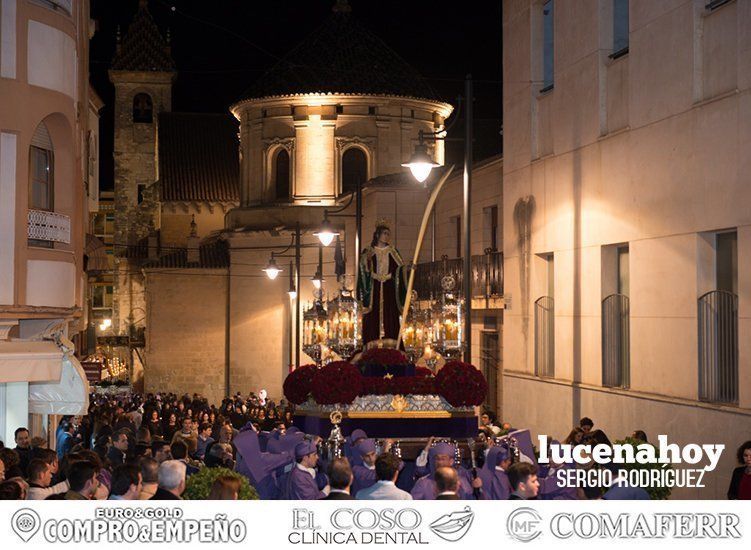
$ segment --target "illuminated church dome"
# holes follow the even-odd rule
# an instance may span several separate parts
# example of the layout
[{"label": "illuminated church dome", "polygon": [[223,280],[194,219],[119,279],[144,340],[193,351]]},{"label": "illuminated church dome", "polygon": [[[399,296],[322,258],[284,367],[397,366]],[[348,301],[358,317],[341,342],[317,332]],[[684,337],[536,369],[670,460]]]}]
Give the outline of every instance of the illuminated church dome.
[{"label": "illuminated church dome", "polygon": [[[385,43],[358,22],[345,1],[338,0],[332,15],[316,30],[267,71],[230,109],[240,123],[241,156],[241,208],[275,204],[307,204],[321,206],[334,203],[340,196],[353,190],[357,182],[363,183],[376,177],[403,172],[401,165],[411,154],[420,132],[440,132],[454,107],[442,101],[424,78]],[[443,163],[443,142],[431,144],[431,153],[438,163]]]},{"label": "illuminated church dome", "polygon": [[303,93],[389,95],[438,100],[437,94],[422,76],[383,41],[358,22],[357,18],[352,15],[348,5],[339,3],[334,9],[334,13],[322,25],[269,70],[243,94],[243,99],[254,99],[270,97],[297,95]]}]

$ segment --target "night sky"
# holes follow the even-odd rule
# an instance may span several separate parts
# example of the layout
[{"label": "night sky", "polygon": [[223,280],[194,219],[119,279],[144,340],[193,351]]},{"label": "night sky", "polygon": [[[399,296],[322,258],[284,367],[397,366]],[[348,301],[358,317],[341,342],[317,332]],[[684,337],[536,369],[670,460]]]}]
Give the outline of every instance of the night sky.
[{"label": "night sky", "polygon": [[[163,34],[170,28],[172,52],[178,72],[173,91],[173,110],[185,112],[225,112],[256,79],[329,17],[336,0],[149,0],[149,9]],[[353,16],[383,40],[426,78],[442,99],[456,105],[456,97],[463,94],[465,74],[471,73],[475,81],[475,161],[501,152],[501,58],[501,0],[442,3],[431,0],[350,0]],[[138,6],[138,0],[92,0],[92,16],[97,22],[97,31],[91,42],[91,83],[106,104],[101,113],[101,165],[100,180],[102,189],[111,189],[113,177],[113,134],[112,125],[114,88],[109,81],[107,73],[115,50],[117,25],[124,34]],[[447,143],[447,162],[463,162],[463,143]],[[458,120],[448,136],[463,136],[462,120]]]}]

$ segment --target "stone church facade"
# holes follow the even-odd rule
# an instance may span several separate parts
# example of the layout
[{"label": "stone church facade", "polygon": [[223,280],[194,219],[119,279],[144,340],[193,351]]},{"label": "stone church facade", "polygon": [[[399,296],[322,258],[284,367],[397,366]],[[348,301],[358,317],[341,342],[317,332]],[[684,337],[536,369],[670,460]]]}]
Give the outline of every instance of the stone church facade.
[{"label": "stone church facade", "polygon": [[115,87],[115,224],[115,260],[113,328],[115,333],[126,339],[130,346],[134,381],[142,381],[147,311],[143,267],[150,264],[158,265],[161,259],[197,240],[222,230],[226,213],[239,204],[239,159],[236,121],[230,114],[172,113],[172,87],[176,74],[168,40],[161,34],[148,10],[147,2],[142,1],[134,18],[118,45],[109,76]]},{"label": "stone church facade", "polygon": [[[378,38],[359,24],[345,3],[338,3],[329,19],[271,69],[230,108],[232,116],[170,113],[169,91],[175,74],[168,47],[143,4],[123,39],[111,75],[117,89],[116,169],[120,254],[119,286],[115,291],[121,335],[125,326],[145,330],[143,344],[134,363],[142,362],[145,390],[203,391],[213,400],[230,393],[266,390],[273,396],[281,396],[281,384],[295,358],[294,328],[296,305],[289,297],[290,245],[298,227],[302,241],[301,284],[297,294],[303,309],[314,298],[311,277],[318,266],[319,248],[313,232],[319,227],[326,209],[341,211],[329,219],[341,232],[339,243],[348,276],[336,282],[334,245],[321,249],[326,295],[334,297],[341,284],[353,285],[357,254],[355,246],[355,189],[362,184],[363,204],[362,246],[369,244],[376,219],[387,218],[392,224],[392,241],[411,260],[429,188],[416,183],[401,165],[413,151],[419,132],[441,132],[453,106],[441,101],[424,79]],[[140,122],[137,96],[143,92],[151,97],[151,123]],[[283,272],[273,282],[261,271],[274,251]],[[430,150],[438,162],[443,162],[443,142],[438,142]],[[421,258],[427,259],[432,244],[427,236]],[[301,353],[301,364],[311,360]]]}]

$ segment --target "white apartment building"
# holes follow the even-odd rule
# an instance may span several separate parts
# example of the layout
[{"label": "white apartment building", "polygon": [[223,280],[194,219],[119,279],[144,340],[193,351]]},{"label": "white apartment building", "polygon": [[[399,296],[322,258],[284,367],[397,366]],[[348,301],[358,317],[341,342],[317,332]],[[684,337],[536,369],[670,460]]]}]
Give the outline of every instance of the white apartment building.
[{"label": "white apartment building", "polygon": [[534,432],[564,438],[582,416],[588,416],[614,441],[642,429],[655,444],[659,433],[676,443],[720,443],[726,446],[718,469],[705,477],[706,489],[674,490],[673,498],[725,498],[737,446],[751,438],[751,221],[750,198],[751,84],[751,0],[508,0],[503,6],[504,224],[503,239],[506,300],[503,355],[503,417],[513,424],[529,426]]}]

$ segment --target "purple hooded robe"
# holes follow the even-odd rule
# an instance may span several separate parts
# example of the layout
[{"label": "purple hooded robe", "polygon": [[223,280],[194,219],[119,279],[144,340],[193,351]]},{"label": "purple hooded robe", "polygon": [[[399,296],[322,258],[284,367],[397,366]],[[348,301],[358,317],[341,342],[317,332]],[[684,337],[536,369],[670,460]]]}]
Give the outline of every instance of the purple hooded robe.
[{"label": "purple hooded robe", "polygon": [[[428,465],[431,473],[417,480],[411,492],[411,494],[414,500],[435,500],[437,496],[437,489],[435,479],[435,474],[436,466],[435,461],[437,455],[446,455],[452,457],[455,455],[455,447],[446,443],[439,443],[430,449],[428,455]],[[457,494],[459,499],[466,500],[474,499],[473,490],[469,472],[463,468],[458,468],[459,486]]]}]

